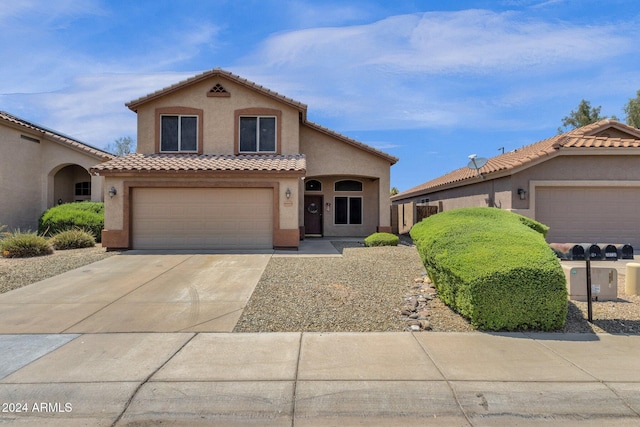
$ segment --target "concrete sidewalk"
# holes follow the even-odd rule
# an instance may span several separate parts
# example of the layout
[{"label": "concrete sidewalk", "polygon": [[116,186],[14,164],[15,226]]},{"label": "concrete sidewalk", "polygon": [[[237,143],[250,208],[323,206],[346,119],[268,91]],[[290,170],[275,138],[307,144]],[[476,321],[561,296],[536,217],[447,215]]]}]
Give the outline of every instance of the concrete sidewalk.
[{"label": "concrete sidewalk", "polygon": [[0,402],[0,421],[24,425],[102,425],[135,426],[161,423],[165,425],[264,426],[406,426],[410,425],[465,426],[593,425],[640,426],[640,336],[577,334],[396,333],[282,333],[258,334],[200,333],[112,333],[106,334],[0,335]]}]

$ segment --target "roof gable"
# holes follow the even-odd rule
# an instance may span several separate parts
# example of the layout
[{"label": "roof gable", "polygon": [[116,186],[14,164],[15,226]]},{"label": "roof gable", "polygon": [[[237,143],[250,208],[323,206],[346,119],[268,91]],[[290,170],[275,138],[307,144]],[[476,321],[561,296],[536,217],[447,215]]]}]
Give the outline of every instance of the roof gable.
[{"label": "roof gable", "polygon": [[[136,112],[140,106],[171,93],[182,90],[200,82],[216,77],[220,77],[228,80],[269,97],[292,107],[300,112],[304,120],[306,117],[307,105],[287,97],[241,77],[230,72],[219,68],[215,68],[154,92],[125,104],[132,111]],[[209,94],[223,94],[227,92],[223,85],[219,83],[213,86]]]},{"label": "roof gable", "polygon": [[115,158],[116,156],[105,151],[52,130],[25,120],[0,110],[0,120],[4,121],[7,124],[11,124],[40,134],[55,142],[81,152],[85,153],[102,160],[107,160]]},{"label": "roof gable", "polygon": [[441,189],[461,186],[473,183],[480,173],[486,180],[505,172],[513,172],[529,167],[558,155],[562,150],[607,148],[611,149],[632,148],[640,148],[640,130],[613,120],[606,119],[583,127],[574,129],[564,133],[489,159],[485,165],[477,171],[464,167],[458,169],[393,196],[391,200],[398,200]]}]

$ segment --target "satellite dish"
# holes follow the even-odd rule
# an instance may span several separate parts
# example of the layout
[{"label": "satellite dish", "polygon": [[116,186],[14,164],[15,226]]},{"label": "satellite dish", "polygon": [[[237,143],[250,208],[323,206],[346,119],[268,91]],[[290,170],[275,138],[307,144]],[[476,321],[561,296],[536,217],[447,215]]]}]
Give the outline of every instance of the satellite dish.
[{"label": "satellite dish", "polygon": [[487,163],[488,159],[479,157],[478,158],[476,154],[473,154],[469,156],[470,161],[467,166],[470,169],[474,170],[478,170],[484,166]]}]

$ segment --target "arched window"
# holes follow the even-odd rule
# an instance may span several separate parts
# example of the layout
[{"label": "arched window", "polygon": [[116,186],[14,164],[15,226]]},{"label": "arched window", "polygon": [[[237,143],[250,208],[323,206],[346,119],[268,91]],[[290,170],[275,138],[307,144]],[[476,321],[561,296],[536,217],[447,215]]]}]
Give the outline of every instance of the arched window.
[{"label": "arched window", "polygon": [[320,181],[311,179],[305,182],[305,191],[322,191],[322,184]]},{"label": "arched window", "polygon": [[354,192],[361,192],[363,189],[363,185],[361,182],[353,180],[344,180],[335,182],[335,191],[338,192],[342,191],[343,192],[347,191]]}]

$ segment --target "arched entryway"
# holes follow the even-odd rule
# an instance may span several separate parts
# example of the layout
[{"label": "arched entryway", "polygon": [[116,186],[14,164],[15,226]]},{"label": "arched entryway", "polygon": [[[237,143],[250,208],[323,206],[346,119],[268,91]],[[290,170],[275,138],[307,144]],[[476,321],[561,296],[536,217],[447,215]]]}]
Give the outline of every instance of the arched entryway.
[{"label": "arched entryway", "polygon": [[66,203],[91,200],[91,177],[87,170],[81,166],[72,163],[71,165],[61,166],[57,172],[53,172],[53,190],[52,199],[49,204],[54,205]]}]

